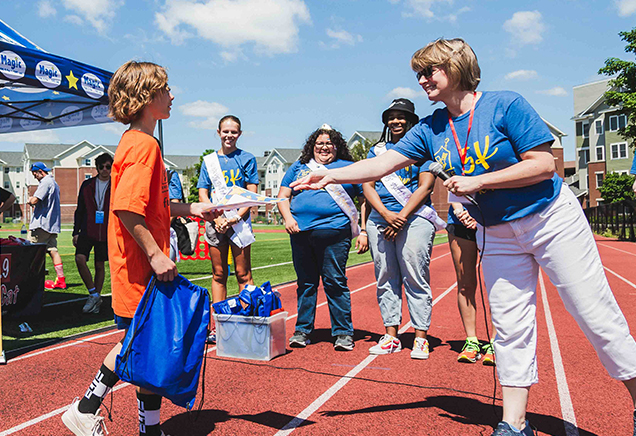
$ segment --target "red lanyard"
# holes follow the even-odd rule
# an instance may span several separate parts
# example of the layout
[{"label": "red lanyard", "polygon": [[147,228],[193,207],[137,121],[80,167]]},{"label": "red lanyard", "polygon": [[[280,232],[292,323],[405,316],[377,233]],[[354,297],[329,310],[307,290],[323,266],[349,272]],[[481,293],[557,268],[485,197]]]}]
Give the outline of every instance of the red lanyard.
[{"label": "red lanyard", "polygon": [[449,123],[455,142],[460,158],[462,166],[462,175],[464,172],[464,168],[467,156],[468,142],[472,126],[474,113],[477,97],[477,92],[474,92],[473,96],[472,105],[470,112],[466,141],[462,152],[458,136],[450,113],[447,109],[448,115],[448,119]]}]

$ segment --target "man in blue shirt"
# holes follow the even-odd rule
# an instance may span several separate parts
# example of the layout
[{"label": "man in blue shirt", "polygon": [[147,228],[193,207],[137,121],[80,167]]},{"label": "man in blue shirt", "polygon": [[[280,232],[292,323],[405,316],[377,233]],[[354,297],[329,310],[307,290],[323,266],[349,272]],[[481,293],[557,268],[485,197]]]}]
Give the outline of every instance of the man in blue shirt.
[{"label": "man in blue shirt", "polygon": [[61,230],[60,192],[58,185],[49,173],[51,169],[41,162],[35,162],[31,167],[31,171],[34,177],[40,183],[33,196],[29,198],[27,204],[33,207],[33,211],[30,224],[30,241],[34,243],[43,243],[47,245],[47,250],[52,259],[57,276],[56,281],[48,280],[45,283],[45,289],[66,289],[65,277],[63,270],[62,260],[58,252],[57,245],[57,236]]}]

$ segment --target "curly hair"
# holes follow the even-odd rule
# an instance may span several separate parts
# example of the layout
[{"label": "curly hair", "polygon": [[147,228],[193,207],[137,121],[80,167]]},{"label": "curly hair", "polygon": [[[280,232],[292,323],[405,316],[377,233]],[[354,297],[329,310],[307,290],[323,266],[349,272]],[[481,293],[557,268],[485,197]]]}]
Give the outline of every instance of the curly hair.
[{"label": "curly hair", "polygon": [[112,77],[108,88],[109,104],[109,116],[114,119],[124,124],[129,124],[137,120],[145,106],[150,103],[157,93],[167,88],[168,77],[164,68],[151,62],[139,62],[131,60],[119,67]]},{"label": "curly hair", "polygon": [[105,152],[98,156],[95,160],[95,166],[98,167],[101,165],[105,164],[106,162],[113,163],[113,158],[110,154]]},{"label": "curly hair", "polygon": [[336,149],[336,160],[342,160],[353,161],[353,158],[350,153],[346,142],[341,133],[336,130],[332,129],[319,128],[308,137],[304,145],[301,155],[299,159],[300,163],[305,164],[314,158],[314,151],[315,143],[318,137],[323,134],[329,135],[330,140]]}]

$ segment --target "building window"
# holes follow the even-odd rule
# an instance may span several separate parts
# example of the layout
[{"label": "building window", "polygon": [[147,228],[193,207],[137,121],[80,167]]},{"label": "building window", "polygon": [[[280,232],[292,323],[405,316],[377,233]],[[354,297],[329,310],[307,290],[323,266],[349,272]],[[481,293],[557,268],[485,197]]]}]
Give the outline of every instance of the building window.
[{"label": "building window", "polygon": [[628,156],[627,149],[627,145],[626,141],[621,143],[617,143],[611,144],[611,158],[614,159],[626,159]]},{"label": "building window", "polygon": [[84,166],[91,166],[91,160],[90,158],[86,158],[85,160],[84,158]]},{"label": "building window", "polygon": [[268,181],[268,188],[271,188],[271,181]]},{"label": "building window", "polygon": [[22,169],[22,167],[17,167],[16,170],[17,173],[21,173]]},{"label": "building window", "polygon": [[605,156],[604,155],[605,149],[603,145],[599,145],[597,146],[596,147],[596,161],[603,161],[605,160]]},{"label": "building window", "polygon": [[265,184],[261,184],[260,186],[260,190],[263,191],[265,190]]},{"label": "building window", "polygon": [[7,174],[10,172],[10,167],[5,167],[4,169],[4,173]]},{"label": "building window", "polygon": [[273,183],[273,188],[278,188],[278,182],[276,179]]},{"label": "building window", "polygon": [[589,138],[590,123],[584,123],[583,126],[583,137],[585,138]]},{"label": "building window", "polygon": [[627,119],[625,114],[620,114],[622,115],[613,115],[609,117],[609,130],[612,131],[617,131],[617,130],[625,127],[627,123]]},{"label": "building window", "polygon": [[16,181],[16,189],[19,189],[20,187],[20,182],[18,181]]},{"label": "building window", "polygon": [[596,120],[595,125],[595,131],[596,135],[600,135],[603,134],[603,124],[602,120]]},{"label": "building window", "polygon": [[629,175],[629,171],[627,170],[619,170],[611,172],[619,175]]},{"label": "building window", "polygon": [[590,153],[588,148],[581,148],[579,150],[581,157],[583,160],[583,164],[587,164],[590,160]]},{"label": "building window", "polygon": [[596,182],[596,187],[598,190],[598,188],[602,187],[604,178],[604,173],[600,172],[596,173],[595,172]]},{"label": "building window", "polygon": [[8,181],[4,181],[4,189],[10,189],[10,182]]},{"label": "building window", "polygon": [[91,178],[92,176],[93,175],[89,173],[85,173],[85,180],[87,180]]}]

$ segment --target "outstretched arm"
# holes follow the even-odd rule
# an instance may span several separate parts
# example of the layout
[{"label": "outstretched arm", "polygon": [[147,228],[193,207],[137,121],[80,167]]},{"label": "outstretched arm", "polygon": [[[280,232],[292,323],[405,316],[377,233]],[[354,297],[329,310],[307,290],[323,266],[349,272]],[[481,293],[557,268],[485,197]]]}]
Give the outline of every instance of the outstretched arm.
[{"label": "outstretched arm", "polygon": [[385,153],[370,159],[365,159],[354,164],[336,169],[316,171],[290,184],[290,188],[294,188],[298,190],[311,189],[315,190],[324,188],[328,184],[335,183],[339,184],[348,183],[352,184],[378,180],[382,177],[408,165],[416,162],[393,150],[390,150]]}]

